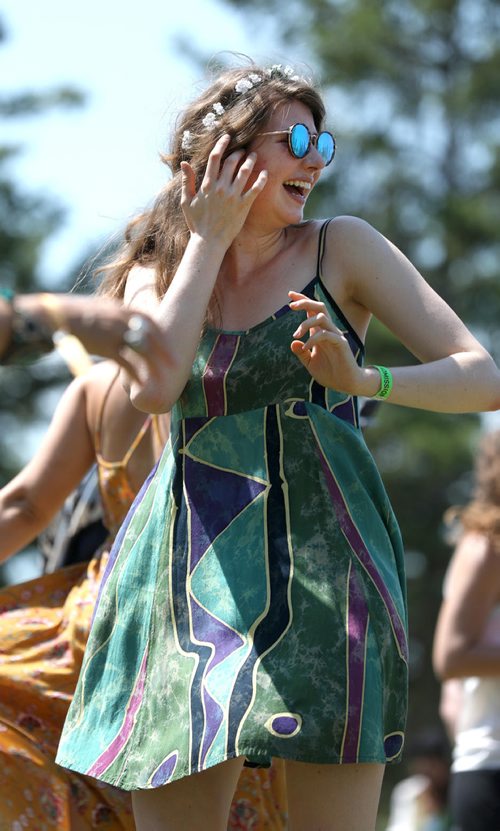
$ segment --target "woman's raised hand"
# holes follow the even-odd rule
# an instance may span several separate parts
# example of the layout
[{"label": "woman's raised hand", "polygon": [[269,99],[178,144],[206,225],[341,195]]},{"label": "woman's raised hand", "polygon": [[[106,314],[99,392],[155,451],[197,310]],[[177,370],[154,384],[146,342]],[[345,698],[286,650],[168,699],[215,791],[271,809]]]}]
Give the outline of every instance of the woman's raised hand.
[{"label": "woman's raised hand", "polygon": [[188,162],[181,162],[182,177],[182,192],[181,205],[190,232],[209,240],[220,241],[228,248],[242,228],[252,204],[257,196],[263,189],[267,180],[267,171],[260,171],[254,182],[249,184],[256,160],[256,153],[249,153],[244,160],[245,151],[239,150],[232,153],[222,162],[223,156],[231,137],[226,134],[218,140],[210,154],[206,170],[200,188],[196,192],[195,175],[194,170]]},{"label": "woman's raised hand", "polygon": [[[353,395],[361,395],[365,371],[357,364],[346,337],[331,319],[324,303],[312,299],[298,292],[289,291],[291,309],[295,311],[305,311],[307,316],[293,334],[294,339],[291,344],[291,350],[318,383],[323,386]],[[300,340],[307,335],[307,341]]]}]

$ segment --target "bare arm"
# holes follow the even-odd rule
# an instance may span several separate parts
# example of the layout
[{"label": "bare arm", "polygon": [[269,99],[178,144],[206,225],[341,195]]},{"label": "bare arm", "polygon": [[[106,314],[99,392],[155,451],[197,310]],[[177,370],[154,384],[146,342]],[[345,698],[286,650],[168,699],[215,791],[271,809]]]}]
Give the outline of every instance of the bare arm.
[{"label": "bare arm", "polygon": [[63,395],[46,434],[38,451],[33,458],[19,474],[0,491],[0,560],[3,560],[32,541],[47,525],[79,482],[94,460],[93,444],[87,425],[85,379],[76,379],[69,386]]},{"label": "bare arm", "polygon": [[492,610],[500,600],[500,558],[483,535],[468,533],[459,544],[453,556],[446,585],[446,594],[438,617],[433,650],[433,663],[436,674],[443,680],[454,677],[483,676],[500,676],[500,645],[488,642],[484,637],[485,628]]},{"label": "bare arm", "polygon": [[[491,357],[440,296],[436,294],[406,257],[390,242],[364,221],[350,217],[341,217],[330,224],[325,273],[325,282],[335,297],[342,296],[341,305],[349,307],[348,318],[354,316],[365,330],[371,314],[384,323],[421,363],[413,366],[392,368],[394,384],[389,401],[396,404],[443,412],[467,412],[493,410],[500,408],[500,372]],[[370,396],[376,393],[380,385],[379,373],[372,368],[356,368],[337,330],[335,326],[325,339],[316,334],[315,343],[326,356],[330,355],[332,365],[325,376],[333,387],[354,394]],[[293,352],[310,365],[310,350],[303,355],[300,345],[292,345]],[[321,310],[311,307],[312,319],[298,336],[315,325],[314,313]],[[293,308],[310,308],[302,301]]]},{"label": "bare arm", "polygon": [[[191,235],[179,266],[165,295],[156,310],[155,319],[163,333],[163,342],[168,358],[165,362],[163,375],[153,372],[130,384],[130,399],[139,410],[158,413],[168,412],[179,398],[190,374],[207,309],[224,256],[243,225],[252,203],[265,184],[267,174],[262,170],[253,185],[247,186],[255,163],[255,154],[249,154],[243,162],[243,151],[232,152],[223,163],[222,158],[229,141],[229,136],[222,136],[211,151],[203,182],[196,193],[194,172],[188,163],[182,162],[183,184],[182,206]],[[135,308],[151,308],[149,301],[139,293],[132,302]]]},{"label": "bare arm", "polygon": [[[161,333],[149,318],[140,356],[127,347],[124,340],[133,311],[124,307],[120,302],[108,298],[70,294],[33,293],[15,296],[13,307],[0,298],[0,360],[7,355],[8,361],[18,359],[26,347],[21,343],[12,345],[12,328],[15,312],[23,319],[28,318],[36,328],[39,338],[39,351],[46,352],[53,347],[51,337],[55,330],[62,329],[78,338],[89,353],[109,358],[115,361],[134,377],[139,374],[144,364],[154,371],[164,359]],[[37,358],[38,343],[35,339],[34,349],[30,351],[30,357]]]}]

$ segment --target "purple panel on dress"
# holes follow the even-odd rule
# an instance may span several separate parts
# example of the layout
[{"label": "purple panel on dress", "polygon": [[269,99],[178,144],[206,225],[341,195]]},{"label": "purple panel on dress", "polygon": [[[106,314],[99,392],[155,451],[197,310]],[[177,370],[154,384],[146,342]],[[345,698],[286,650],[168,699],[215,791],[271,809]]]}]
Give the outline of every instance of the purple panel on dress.
[{"label": "purple panel on dress", "polygon": [[132,732],[134,725],[136,716],[143,698],[146,675],[146,671],[148,652],[148,648],[146,648],[141,665],[132,694],[126,709],[122,725],[116,737],[107,748],[87,771],[88,775],[98,777],[103,774],[108,767],[112,764],[127,742]]},{"label": "purple panel on dress", "polygon": [[244,476],[217,468],[194,460],[185,456],[185,478],[186,496],[190,511],[191,573],[209,547],[220,533],[229,525],[231,521],[261,493],[265,490],[266,485]]},{"label": "purple panel on dress", "polygon": [[300,722],[295,717],[289,716],[277,716],[272,721],[272,729],[280,735],[287,736],[296,732]]},{"label": "purple panel on dress", "polygon": [[[229,655],[242,646],[244,642],[243,638],[235,631],[213,616],[197,603],[191,595],[190,604],[193,636],[196,641],[213,645],[213,653],[207,663],[204,675],[206,676]],[[200,763],[202,767],[212,743],[223,721],[223,710],[203,686],[202,692],[205,715],[205,725]]]},{"label": "purple panel on dress", "polygon": [[169,782],[174,772],[178,758],[178,753],[174,751],[162,762],[155,772],[151,780],[152,787],[159,787]]},{"label": "purple panel on dress", "polygon": [[277,319],[283,316],[287,313],[291,311],[289,304],[285,304],[272,315],[275,319]]},{"label": "purple panel on dress", "polygon": [[195,435],[200,430],[208,423],[209,419],[206,417],[190,417],[183,420],[185,434],[184,441],[186,446]]},{"label": "purple panel on dress", "polygon": [[203,691],[203,698],[205,713],[205,727],[201,752],[200,767],[203,767],[207,754],[214,740],[223,721],[223,713],[222,709],[219,705],[210,695],[205,688]]},{"label": "purple panel on dress", "polygon": [[347,401],[332,408],[331,410],[332,414],[341,419],[350,423],[354,426],[356,426],[354,411],[354,406],[352,398]]},{"label": "purple panel on dress", "polygon": [[226,411],[225,392],[225,382],[228,371],[235,357],[239,342],[239,335],[223,334],[218,335],[213,349],[207,362],[202,379],[207,405],[207,415],[211,417],[225,415]]},{"label": "purple panel on dress", "polygon": [[399,753],[403,746],[404,740],[404,736],[400,733],[393,733],[385,737],[384,742],[384,749],[386,756],[388,760],[394,759]]},{"label": "purple panel on dress", "polygon": [[373,562],[364,542],[350,515],[339,486],[318,444],[318,451],[328,487],[340,526],[352,550],[356,555],[370,577],[386,607],[401,657],[407,662],[408,659],[407,641],[404,626],[390,594]]},{"label": "purple panel on dress", "polygon": [[358,759],[358,750],[362,716],[365,669],[366,639],[368,622],[368,610],[361,583],[353,566],[349,575],[348,598],[347,641],[348,683],[346,724],[343,744],[342,761],[348,763],[356,763]]},{"label": "purple panel on dress", "polygon": [[207,671],[210,671],[229,655],[239,648],[244,644],[244,640],[239,634],[219,620],[214,617],[207,611],[200,606],[192,596],[190,599],[190,605],[194,638],[198,641],[214,645],[214,652],[207,665]]}]

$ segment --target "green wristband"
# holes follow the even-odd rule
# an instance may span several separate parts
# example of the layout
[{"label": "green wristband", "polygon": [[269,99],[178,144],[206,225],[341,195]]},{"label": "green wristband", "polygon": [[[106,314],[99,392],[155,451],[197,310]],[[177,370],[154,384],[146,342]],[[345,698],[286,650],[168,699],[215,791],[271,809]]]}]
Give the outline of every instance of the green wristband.
[{"label": "green wristband", "polygon": [[386,367],[378,365],[371,365],[371,367],[377,370],[380,374],[381,384],[379,389],[373,397],[377,399],[384,400],[388,399],[391,393],[393,385],[393,379],[391,371]]}]

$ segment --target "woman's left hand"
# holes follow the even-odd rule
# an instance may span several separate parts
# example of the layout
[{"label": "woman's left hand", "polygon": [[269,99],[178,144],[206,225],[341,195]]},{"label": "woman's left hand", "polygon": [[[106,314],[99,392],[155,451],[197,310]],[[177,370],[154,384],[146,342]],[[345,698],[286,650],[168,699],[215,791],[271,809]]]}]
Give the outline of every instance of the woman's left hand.
[{"label": "woman's left hand", "polygon": [[[305,311],[307,316],[294,333],[294,339],[291,344],[291,350],[318,383],[323,386],[354,395],[363,394],[361,390],[364,378],[364,370],[357,364],[347,339],[331,319],[324,303],[313,300],[298,292],[290,291],[290,308],[295,311]],[[305,342],[299,338],[304,338],[308,334],[308,338]]]}]

